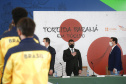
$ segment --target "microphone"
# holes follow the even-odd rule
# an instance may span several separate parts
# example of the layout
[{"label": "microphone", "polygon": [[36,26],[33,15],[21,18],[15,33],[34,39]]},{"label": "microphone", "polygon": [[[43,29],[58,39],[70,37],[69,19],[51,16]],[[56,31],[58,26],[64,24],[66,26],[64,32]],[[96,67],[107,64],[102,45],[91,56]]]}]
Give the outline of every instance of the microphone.
[{"label": "microphone", "polygon": [[61,77],[63,77],[63,66],[61,62],[60,61],[60,65],[62,66],[62,73]]},{"label": "microphone", "polygon": [[101,61],[101,60],[105,55],[110,47],[109,45],[106,50],[101,57],[98,58],[91,61],[91,63],[93,67],[93,75],[91,76],[97,76],[95,75],[94,74],[94,70],[95,64],[96,64],[100,63],[98,62]]}]

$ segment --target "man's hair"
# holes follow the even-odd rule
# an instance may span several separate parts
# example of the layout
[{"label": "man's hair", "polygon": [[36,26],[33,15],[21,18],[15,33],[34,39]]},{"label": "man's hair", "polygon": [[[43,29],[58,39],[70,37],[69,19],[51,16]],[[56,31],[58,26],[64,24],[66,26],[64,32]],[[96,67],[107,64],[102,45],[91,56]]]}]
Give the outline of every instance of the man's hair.
[{"label": "man's hair", "polygon": [[43,39],[47,40],[45,41],[48,42],[50,45],[50,39],[47,37]]},{"label": "man's hair", "polygon": [[118,43],[118,39],[115,37],[111,37],[112,41],[115,41],[116,45]]},{"label": "man's hair", "polygon": [[17,28],[21,30],[22,34],[26,36],[27,37],[29,36],[33,36],[34,35],[35,25],[34,21],[31,19],[27,17],[26,17],[24,18],[23,18],[20,20],[19,21],[17,24]]},{"label": "man's hair", "polygon": [[21,18],[26,17],[27,17],[28,13],[24,8],[20,7],[16,7],[16,8],[12,10],[12,17],[14,21],[14,22],[16,26],[18,22]]},{"label": "man's hair", "polygon": [[71,39],[68,41],[68,43],[73,42],[75,41]]}]

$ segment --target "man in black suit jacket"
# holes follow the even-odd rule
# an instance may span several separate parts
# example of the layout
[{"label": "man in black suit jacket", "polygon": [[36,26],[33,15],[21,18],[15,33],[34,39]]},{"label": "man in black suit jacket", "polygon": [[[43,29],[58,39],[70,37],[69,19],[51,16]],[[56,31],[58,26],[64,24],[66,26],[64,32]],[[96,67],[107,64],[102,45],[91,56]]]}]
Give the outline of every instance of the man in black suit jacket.
[{"label": "man in black suit jacket", "polygon": [[79,50],[74,48],[74,42],[71,38],[71,40],[69,40],[68,45],[69,43],[69,48],[65,50],[64,49],[63,55],[63,59],[65,63],[66,61],[66,72],[67,76],[71,76],[72,72],[74,73],[74,76],[78,76],[78,74],[80,74],[82,70],[82,62],[81,55]]},{"label": "man in black suit jacket", "polygon": [[[117,38],[113,37],[111,37],[109,44],[111,47],[112,45],[112,49],[109,55],[108,64],[108,70],[110,70],[111,74],[111,75],[119,75],[119,74],[122,69],[122,64],[121,55],[121,51],[119,47],[117,45],[118,41]],[[117,71],[117,73],[115,74],[115,71]]]},{"label": "man in black suit jacket", "polygon": [[54,71],[55,58],[55,56],[56,52],[54,48],[50,46],[50,39],[48,38],[44,38],[43,41],[45,46],[49,51],[51,54],[51,59],[50,66],[49,75],[53,75]]}]

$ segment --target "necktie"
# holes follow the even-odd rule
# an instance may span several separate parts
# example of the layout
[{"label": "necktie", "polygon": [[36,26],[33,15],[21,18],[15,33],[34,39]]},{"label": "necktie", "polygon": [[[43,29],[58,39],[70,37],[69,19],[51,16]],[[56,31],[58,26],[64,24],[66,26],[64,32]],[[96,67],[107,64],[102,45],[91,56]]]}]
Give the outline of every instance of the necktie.
[{"label": "necktie", "polygon": [[73,47],[71,50],[73,54]]}]

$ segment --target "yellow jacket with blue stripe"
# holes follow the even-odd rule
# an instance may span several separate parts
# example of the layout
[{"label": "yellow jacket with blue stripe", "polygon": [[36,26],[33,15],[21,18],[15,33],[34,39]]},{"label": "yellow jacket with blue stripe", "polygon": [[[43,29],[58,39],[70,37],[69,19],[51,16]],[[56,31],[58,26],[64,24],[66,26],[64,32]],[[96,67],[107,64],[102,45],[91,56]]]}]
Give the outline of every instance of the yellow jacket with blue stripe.
[{"label": "yellow jacket with blue stripe", "polygon": [[51,55],[47,49],[47,48],[39,44],[35,43],[35,41],[31,38],[27,38],[23,40],[22,39],[19,45],[8,50],[8,51],[5,57],[4,70],[2,81],[3,84],[47,84],[48,80],[48,73],[50,66]]},{"label": "yellow jacket with blue stripe", "polygon": [[[19,44],[20,40],[19,36],[18,36],[16,27],[15,27],[13,28],[12,29],[12,30],[8,32],[7,32],[0,36],[0,81],[1,83],[1,79],[3,70],[4,61],[4,58],[8,50],[9,49]],[[39,42],[38,38],[35,34],[34,36],[34,39],[38,44]]]}]

